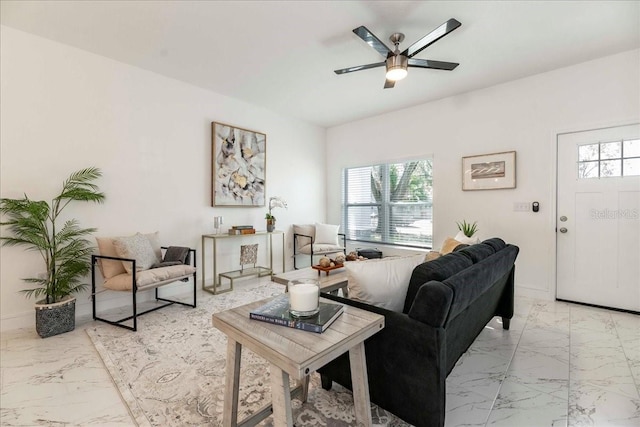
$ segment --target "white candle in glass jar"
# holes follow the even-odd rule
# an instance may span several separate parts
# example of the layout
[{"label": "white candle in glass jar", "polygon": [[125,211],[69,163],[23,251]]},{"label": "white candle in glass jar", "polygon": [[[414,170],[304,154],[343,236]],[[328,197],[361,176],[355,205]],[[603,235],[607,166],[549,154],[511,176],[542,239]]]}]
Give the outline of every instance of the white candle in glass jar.
[{"label": "white candle in glass jar", "polygon": [[298,283],[290,282],[289,287],[290,310],[297,312],[311,312],[317,309],[318,307],[319,288],[317,284],[313,283]]}]

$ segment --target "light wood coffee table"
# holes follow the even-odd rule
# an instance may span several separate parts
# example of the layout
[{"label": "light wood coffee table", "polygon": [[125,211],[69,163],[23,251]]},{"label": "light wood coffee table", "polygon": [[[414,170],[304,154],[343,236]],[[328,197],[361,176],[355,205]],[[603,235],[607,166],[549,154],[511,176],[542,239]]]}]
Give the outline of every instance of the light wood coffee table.
[{"label": "light wood coffee table", "polygon": [[[358,426],[371,426],[370,402],[364,345],[363,341],[384,328],[384,316],[346,305],[342,314],[324,333],[318,334],[249,319],[249,314],[251,310],[267,302],[269,299],[259,301],[219,313],[213,314],[213,325],[228,336],[225,393],[223,415],[223,427],[255,425],[273,412],[273,425],[278,426],[293,426],[291,403],[292,394],[301,395],[302,402],[306,401],[310,374],[342,354],[348,351],[350,360],[356,421]],[[238,405],[241,352],[243,346],[269,361],[273,402],[242,421],[238,422]],[[290,376],[298,382],[298,386],[292,391],[289,386]],[[335,302],[320,298],[326,302]]]},{"label": "light wood coffee table", "polygon": [[348,282],[346,269],[343,268],[330,271],[328,275],[310,267],[294,270],[272,276],[272,281],[286,286],[291,280],[308,279],[318,280],[320,284],[320,288],[321,292],[332,292],[342,288],[345,296],[346,296]]}]

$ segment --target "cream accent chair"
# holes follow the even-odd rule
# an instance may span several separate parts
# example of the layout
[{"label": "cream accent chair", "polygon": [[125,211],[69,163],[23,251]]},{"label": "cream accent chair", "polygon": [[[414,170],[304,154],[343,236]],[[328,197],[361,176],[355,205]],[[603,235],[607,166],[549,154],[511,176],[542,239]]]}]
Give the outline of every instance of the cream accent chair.
[{"label": "cream accent chair", "polygon": [[[161,247],[158,238],[158,233],[144,234],[138,233],[134,236],[120,237],[102,237],[96,238],[100,254],[92,256],[92,305],[93,319],[101,321],[133,331],[137,331],[137,316],[174,304],[178,304],[196,308],[196,253],[195,249],[179,247]],[[132,315],[116,320],[110,320],[97,316],[97,295],[108,290],[113,291],[130,292],[132,299]],[[179,281],[187,281],[192,278],[193,303],[187,303],[160,297],[158,293],[159,287]],[[137,302],[138,291],[155,290],[155,300],[166,303],[138,313]],[[98,284],[96,267],[97,265],[103,279],[102,284],[103,290],[97,292]],[[132,326],[123,323],[132,320]]]},{"label": "cream accent chair", "polygon": [[293,224],[294,269],[302,268],[297,261],[298,257],[306,258],[308,256],[310,260],[310,266],[314,263],[313,256],[328,256],[334,254],[343,253],[346,249],[346,235],[343,233],[339,233],[339,225],[334,225],[317,223],[315,224]]}]

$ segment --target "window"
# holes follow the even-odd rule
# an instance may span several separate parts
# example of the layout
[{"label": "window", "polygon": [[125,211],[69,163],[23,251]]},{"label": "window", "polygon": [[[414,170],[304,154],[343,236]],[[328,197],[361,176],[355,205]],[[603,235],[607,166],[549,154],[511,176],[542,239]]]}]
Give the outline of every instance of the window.
[{"label": "window", "polygon": [[612,177],[635,176],[640,175],[640,139],[627,140],[607,142],[603,142],[581,145],[578,148],[578,175],[579,179]]},{"label": "window", "polygon": [[344,169],[342,184],[342,227],[348,240],[430,248],[432,244],[432,162],[430,158],[399,163],[384,164]]}]

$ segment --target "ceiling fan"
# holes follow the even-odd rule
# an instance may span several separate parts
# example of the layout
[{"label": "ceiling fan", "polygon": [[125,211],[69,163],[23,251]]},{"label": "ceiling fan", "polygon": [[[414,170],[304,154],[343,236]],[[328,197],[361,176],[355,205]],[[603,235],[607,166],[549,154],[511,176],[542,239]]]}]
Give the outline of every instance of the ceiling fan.
[{"label": "ceiling fan", "polygon": [[393,88],[396,81],[403,79],[407,74],[407,67],[435,69],[452,71],[460,64],[456,63],[419,59],[414,58],[414,56],[438,40],[462,25],[460,22],[452,18],[447,21],[400,53],[398,46],[404,39],[404,34],[400,33],[394,33],[389,38],[395,47],[394,52],[389,48],[364,26],[359,27],[354,29],[353,32],[384,57],[387,59],[381,62],[350,67],[333,71],[339,75],[377,67],[386,66],[386,79],[384,88]]}]

